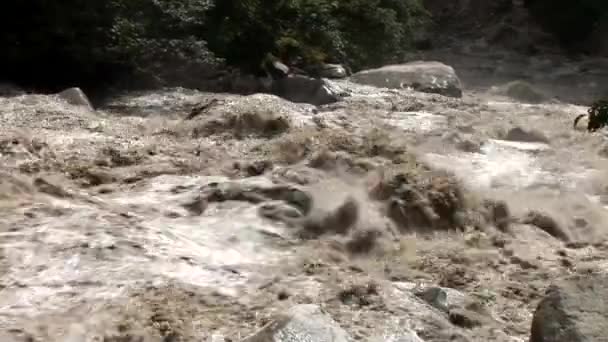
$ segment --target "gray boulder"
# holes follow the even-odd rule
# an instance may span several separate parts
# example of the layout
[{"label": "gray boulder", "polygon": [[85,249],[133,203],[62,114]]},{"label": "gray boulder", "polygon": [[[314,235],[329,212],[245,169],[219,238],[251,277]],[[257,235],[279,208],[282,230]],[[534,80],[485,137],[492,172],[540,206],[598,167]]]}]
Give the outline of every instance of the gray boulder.
[{"label": "gray boulder", "polygon": [[592,275],[586,274],[560,280],[548,288],[546,294],[537,307],[532,321],[530,342],[592,342],[608,341],[608,276],[598,274]]},{"label": "gray boulder", "polygon": [[504,138],[505,140],[523,142],[549,143],[549,139],[539,130],[527,129],[520,127],[512,127],[507,133]]},{"label": "gray boulder", "polygon": [[272,81],[271,93],[292,102],[313,104],[317,106],[337,102],[340,98],[323,79],[318,79],[300,75],[295,75]]},{"label": "gray boulder", "polygon": [[317,305],[309,304],[296,305],[257,332],[243,340],[243,342],[298,342],[303,341],[326,342],[348,342],[352,340],[348,333],[344,330],[327,314]]},{"label": "gray boulder", "polygon": [[93,111],[93,107],[90,102],[88,98],[80,88],[74,87],[73,88],[69,88],[59,93],[58,96],[64,100],[68,103],[75,106],[81,106]]},{"label": "gray boulder", "polygon": [[408,63],[395,65],[389,65],[374,69],[361,71],[351,76],[351,81],[362,84],[379,87],[394,88],[411,88],[417,91],[439,94],[452,97],[462,97],[461,82],[453,68],[440,62],[432,61],[416,61]]}]

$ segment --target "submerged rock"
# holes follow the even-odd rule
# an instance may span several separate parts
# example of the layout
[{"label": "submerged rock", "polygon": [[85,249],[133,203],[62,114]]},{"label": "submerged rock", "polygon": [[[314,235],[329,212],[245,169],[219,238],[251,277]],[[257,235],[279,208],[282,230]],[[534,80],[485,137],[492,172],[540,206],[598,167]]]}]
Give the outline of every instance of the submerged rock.
[{"label": "submerged rock", "polygon": [[543,212],[532,210],[525,215],[521,220],[522,223],[531,225],[537,227],[546,232],[550,235],[554,237],[563,241],[568,242],[572,240],[571,235],[568,229],[554,218],[548,214]]},{"label": "submerged rock", "polygon": [[505,84],[500,86],[493,87],[491,91],[492,93],[509,97],[515,100],[527,103],[540,103],[546,100],[547,96],[541,92],[532,85],[525,81],[517,80]]},{"label": "submerged rock", "polygon": [[374,69],[361,71],[351,76],[351,80],[357,83],[379,87],[394,88],[405,88],[410,87],[417,91],[440,94],[447,96],[460,98],[462,95],[461,83],[455,71],[452,67],[440,62],[432,61],[417,61],[409,63],[394,65],[389,65]]},{"label": "submerged rock", "polygon": [[541,132],[537,130],[529,130],[519,127],[514,127],[508,131],[504,139],[511,141],[528,142],[532,142],[549,143],[549,139]]},{"label": "submerged rock", "polygon": [[339,326],[334,320],[317,305],[310,304],[296,305],[286,312],[280,315],[273,321],[254,334],[241,341],[244,342],[296,342],[303,341],[326,342],[350,342],[351,338],[346,331]]},{"label": "submerged rock", "polygon": [[295,75],[275,80],[272,85],[272,93],[287,100],[298,103],[308,103],[314,105],[321,105],[333,103],[339,101],[339,95],[334,92],[324,80],[300,75]]},{"label": "submerged rock", "polygon": [[72,105],[85,107],[90,110],[93,110],[93,107],[90,102],[88,98],[80,88],[74,87],[73,88],[69,88],[59,93],[58,96],[63,99],[67,102]]}]

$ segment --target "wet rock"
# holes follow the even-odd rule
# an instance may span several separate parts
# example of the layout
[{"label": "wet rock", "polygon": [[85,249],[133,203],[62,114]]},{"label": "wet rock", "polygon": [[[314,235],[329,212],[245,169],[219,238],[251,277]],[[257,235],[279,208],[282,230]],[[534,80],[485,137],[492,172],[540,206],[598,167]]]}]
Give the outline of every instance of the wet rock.
[{"label": "wet rock", "polygon": [[335,79],[344,78],[348,76],[348,73],[345,67],[340,64],[324,64],[324,66],[323,64],[319,73],[320,76],[326,78]]},{"label": "wet rock", "polygon": [[417,91],[439,94],[452,97],[462,98],[461,83],[453,68],[440,62],[432,61],[416,61],[408,63],[395,65],[389,65],[374,69],[361,71],[351,76],[351,80],[358,83],[379,87],[394,88],[403,88],[410,87]]},{"label": "wet rock", "polygon": [[290,127],[289,117],[278,115],[272,112],[261,110],[249,111],[241,113],[232,113],[211,119],[207,121],[202,125],[194,129],[193,134],[197,137],[229,132],[233,133],[238,138],[242,138],[249,136],[269,137],[277,135],[287,131]]},{"label": "wet rock", "polygon": [[305,238],[314,238],[327,233],[334,233],[344,235],[348,233],[358,220],[360,207],[358,202],[353,197],[349,196],[338,206],[332,210],[326,210],[318,209],[312,212],[301,220],[292,222],[301,228],[300,235]]},{"label": "wet rock", "polygon": [[443,139],[452,144],[459,150],[464,152],[479,153],[481,150],[482,142],[471,134],[463,134],[456,132],[451,132],[444,135]]},{"label": "wet rock", "polygon": [[523,217],[521,221],[522,223],[532,225],[538,227],[552,236],[563,241],[567,242],[571,240],[571,236],[566,227],[561,224],[549,215],[548,214],[536,211],[530,211]]},{"label": "wet rock", "polygon": [[429,287],[416,291],[416,295],[434,307],[445,312],[449,312],[450,308],[457,307],[462,307],[464,302],[465,296],[459,291],[453,289],[440,287]]},{"label": "wet rock", "polygon": [[206,199],[200,196],[198,196],[193,199],[182,205],[190,214],[194,216],[198,216],[202,215],[207,208],[208,207],[208,203]]},{"label": "wet rock", "polygon": [[36,178],[33,183],[33,184],[39,192],[43,193],[60,198],[70,198],[74,196],[59,185],[54,184],[43,178]]},{"label": "wet rock", "polygon": [[341,291],[338,295],[339,300],[346,305],[355,305],[361,307],[365,306],[369,306],[373,304],[381,304],[382,299],[378,291],[378,285],[372,282],[370,282],[363,284],[354,284]]},{"label": "wet rock", "polygon": [[361,229],[354,232],[346,243],[346,247],[350,253],[357,254],[363,254],[368,253],[374,249],[378,243],[378,239],[383,235],[379,230],[375,229]]},{"label": "wet rock", "polygon": [[259,207],[258,212],[260,216],[273,220],[285,222],[291,222],[291,220],[298,218],[302,218],[303,216],[302,212],[296,208],[285,203],[276,201],[276,202],[265,203]]},{"label": "wet rock", "polygon": [[423,290],[415,294],[430,304],[434,307],[438,309],[446,312],[448,311],[447,298],[447,293],[441,288],[436,287],[432,287]]},{"label": "wet rock", "polygon": [[118,181],[118,177],[110,172],[95,168],[91,167],[78,167],[80,168],[75,168],[68,171],[68,174],[70,178],[77,181],[81,186],[86,187],[93,187],[111,183]]},{"label": "wet rock", "polygon": [[517,256],[511,256],[509,261],[513,264],[517,264],[518,265],[523,269],[538,269],[540,268],[540,264],[538,261],[534,260],[526,260],[521,258]]},{"label": "wet rock", "polygon": [[469,310],[463,309],[454,309],[449,311],[449,318],[450,322],[455,325],[463,328],[470,329],[475,327],[484,325],[487,320],[487,318],[478,313]]},{"label": "wet rock", "polygon": [[303,214],[308,214],[312,208],[313,202],[312,197],[307,193],[294,187],[288,185],[260,184],[234,181],[236,182],[212,183],[207,184],[200,188],[200,197],[209,202],[242,201],[256,204],[273,201],[283,201],[295,208]]},{"label": "wet rock", "polygon": [[[215,104],[206,108],[204,115],[194,115],[192,119],[184,122],[184,129],[191,130],[194,137],[208,136],[222,134],[232,134],[240,138],[248,136],[271,137],[284,133],[294,126],[302,126],[306,123],[310,123],[310,112],[314,106],[307,104],[293,103],[280,97],[269,94],[254,94],[247,96],[241,96],[217,100]],[[214,100],[206,102],[210,103]]]},{"label": "wet rock", "polygon": [[287,100],[298,103],[307,103],[318,106],[333,103],[338,101],[340,97],[332,89],[323,79],[318,79],[300,75],[295,75],[273,81],[271,93]]},{"label": "wet rock", "polygon": [[339,167],[343,167],[346,169],[351,169],[355,167],[355,162],[351,154],[342,151],[336,152],[329,151],[324,149],[320,151],[314,152],[309,159],[308,166],[316,169],[327,170],[334,170]]},{"label": "wet rock", "polygon": [[493,223],[498,229],[504,232],[508,231],[512,219],[509,208],[506,202],[501,200],[493,200],[487,199],[482,203],[486,210],[485,213],[485,217],[486,221]]},{"label": "wet rock", "polygon": [[541,132],[537,130],[529,130],[519,127],[514,127],[508,131],[504,139],[511,141],[530,142],[534,142],[549,143],[549,139]]},{"label": "wet rock", "polygon": [[538,305],[534,314],[531,329],[530,342],[572,342],[595,341],[605,341],[608,328],[608,276],[599,274],[589,274],[570,277],[558,281],[549,287],[544,297]]},{"label": "wet rock", "polygon": [[481,151],[481,143],[477,141],[474,141],[470,139],[462,139],[458,141],[457,140],[456,145],[457,149],[461,150],[461,151],[473,153],[477,153]]},{"label": "wet rock", "polygon": [[546,100],[547,98],[545,95],[528,82],[520,80],[516,80],[503,85],[492,88],[491,92],[498,95],[502,95],[507,96],[515,100],[528,103],[540,103]]},{"label": "wet rock", "polygon": [[195,106],[191,109],[189,114],[183,119],[186,120],[191,120],[197,116],[206,114],[210,109],[217,105],[223,104],[222,103],[219,99],[213,98],[209,100]]},{"label": "wet rock", "polygon": [[427,179],[419,179],[411,174],[399,173],[389,178],[382,179],[372,190],[373,197],[388,198],[388,215],[402,230],[411,231],[428,232],[434,230],[447,230],[461,227],[460,214],[464,212],[465,208],[463,193],[459,182],[449,174],[438,172]]},{"label": "wet rock", "polygon": [[73,88],[69,88],[59,93],[58,96],[70,104],[76,106],[81,106],[90,110],[93,110],[93,107],[90,102],[88,98],[80,88],[74,87]]},{"label": "wet rock", "polygon": [[193,89],[187,89],[179,87],[140,91],[132,91],[120,96],[116,96],[111,98],[103,104],[103,109],[115,115],[120,116],[124,115],[145,117],[152,116],[167,116],[171,117],[177,113],[189,112],[194,107],[200,106],[203,103],[207,103],[212,101],[216,98],[230,97],[229,96],[216,94],[205,94]]},{"label": "wet rock", "polygon": [[257,332],[241,341],[244,342],[291,342],[304,341],[327,342],[348,342],[352,340],[348,333],[343,329],[326,313],[321,308],[316,305],[310,304],[301,304],[293,307],[286,312],[280,315],[270,323]]},{"label": "wet rock", "polygon": [[470,284],[478,281],[478,276],[473,271],[468,268],[461,265],[456,265],[449,267],[442,271],[441,278],[438,284],[442,287],[447,288],[464,289]]}]

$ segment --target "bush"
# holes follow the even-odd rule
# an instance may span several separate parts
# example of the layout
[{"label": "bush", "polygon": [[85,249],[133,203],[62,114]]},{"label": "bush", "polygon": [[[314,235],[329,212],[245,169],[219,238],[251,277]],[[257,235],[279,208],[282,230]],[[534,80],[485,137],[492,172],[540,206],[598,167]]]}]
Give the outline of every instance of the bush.
[{"label": "bush", "polygon": [[206,48],[204,40],[193,34],[202,28],[205,12],[211,4],[206,0],[132,0],[84,1],[72,0],[56,1],[32,0],[15,2],[9,11],[3,11],[0,19],[5,25],[0,36],[0,45],[4,47],[0,59],[0,74],[12,81],[16,81],[26,86],[32,86],[54,91],[64,87],[75,85],[85,88],[103,88],[110,82],[127,79],[129,84],[146,81],[160,82],[170,72],[172,77],[183,74],[183,70],[197,64],[205,65],[216,61]]},{"label": "bush", "polygon": [[428,14],[424,9],[420,0],[292,0],[275,1],[269,4],[261,0],[222,0],[208,14],[210,30],[206,34],[211,49],[230,63],[241,66],[251,72],[260,71],[260,63],[269,52],[274,54],[291,65],[307,68],[313,67],[321,62],[343,63],[355,69],[379,65],[397,60],[411,47],[411,38],[414,31],[423,28],[427,22]]},{"label": "bush", "polygon": [[199,33],[204,29],[206,11],[211,7],[210,0],[173,0],[169,1],[147,0],[112,0],[114,12],[110,36],[110,43],[107,47],[108,57],[129,69],[129,75],[137,82],[126,85],[154,85],[177,84],[184,86],[195,86],[200,79],[206,77],[219,62],[207,48],[206,43]]}]

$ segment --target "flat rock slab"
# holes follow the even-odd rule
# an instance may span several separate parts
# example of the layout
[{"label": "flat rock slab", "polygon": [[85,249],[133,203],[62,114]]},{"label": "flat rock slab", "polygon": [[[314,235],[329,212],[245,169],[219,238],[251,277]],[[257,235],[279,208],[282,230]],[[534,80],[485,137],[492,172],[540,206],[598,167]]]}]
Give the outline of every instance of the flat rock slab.
[{"label": "flat rock slab", "polygon": [[576,276],[559,281],[549,287],[545,296],[539,304],[534,314],[531,330],[530,342],[603,342],[608,341],[608,274]]}]

